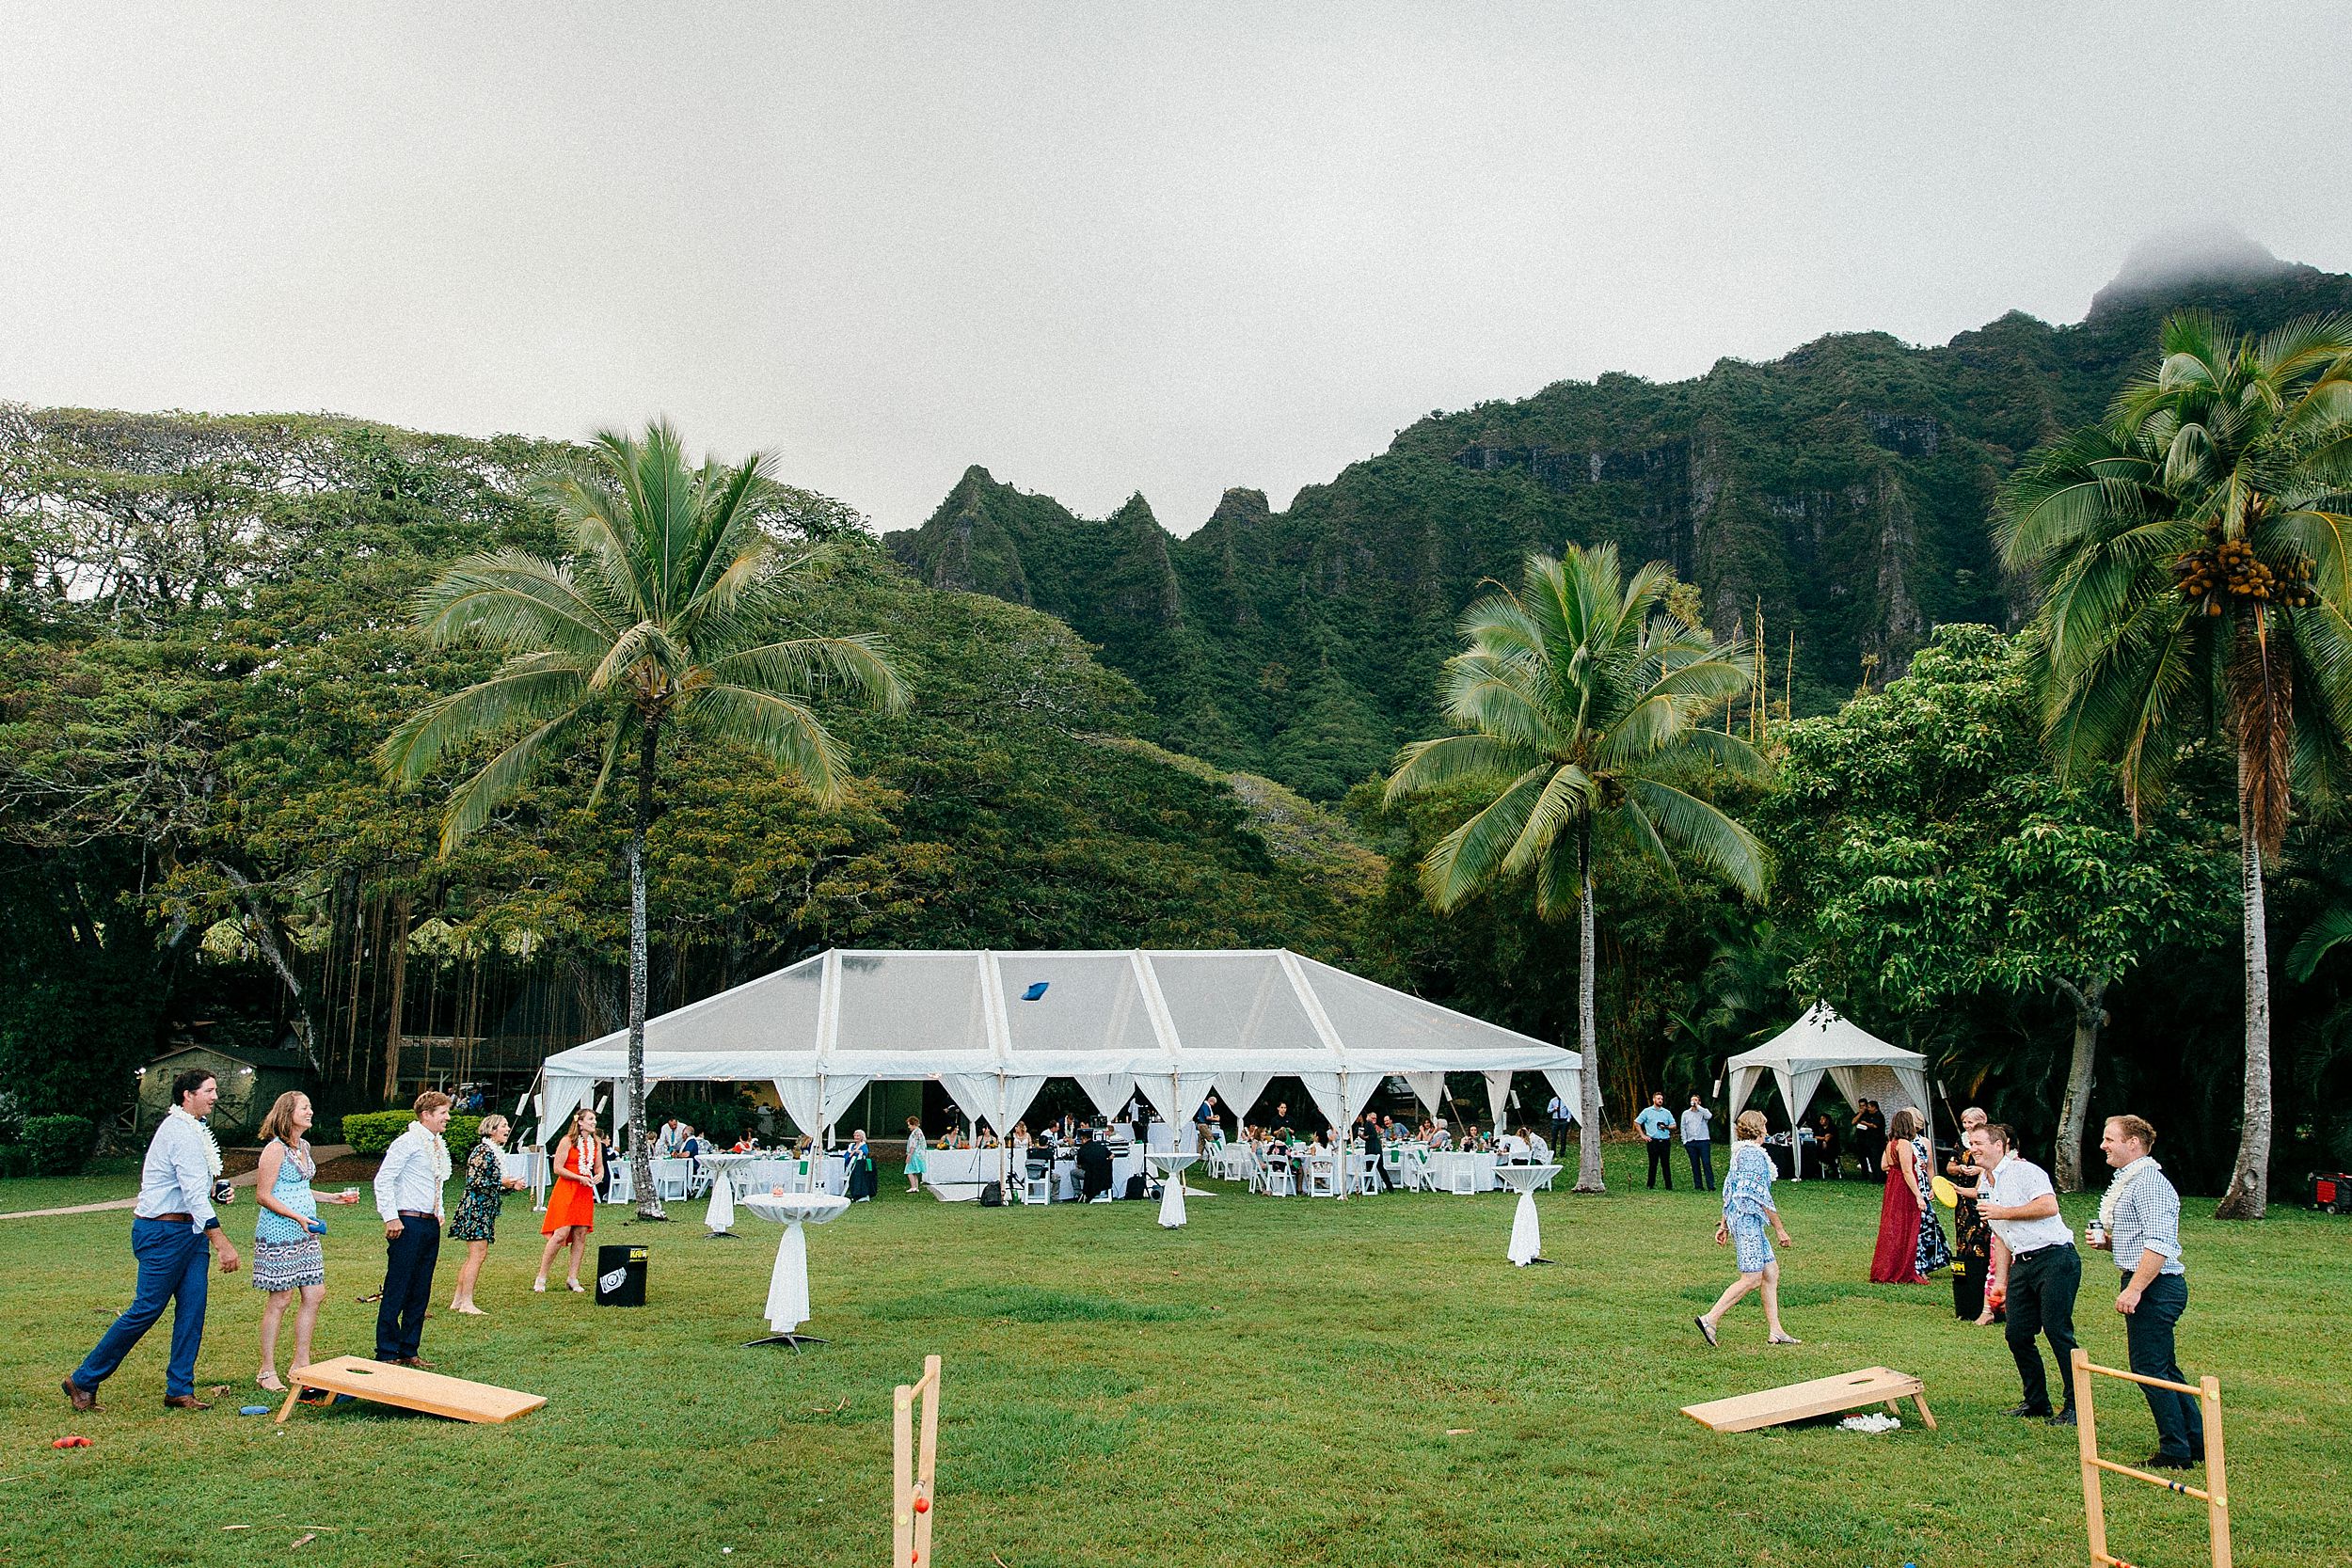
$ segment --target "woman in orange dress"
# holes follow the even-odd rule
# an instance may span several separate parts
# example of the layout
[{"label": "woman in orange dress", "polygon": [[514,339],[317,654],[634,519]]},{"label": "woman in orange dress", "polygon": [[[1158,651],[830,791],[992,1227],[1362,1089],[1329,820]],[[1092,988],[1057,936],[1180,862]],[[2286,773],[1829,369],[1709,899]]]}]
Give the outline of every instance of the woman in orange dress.
[{"label": "woman in orange dress", "polygon": [[568,1244],[572,1249],[566,1284],[572,1292],[585,1291],[579,1275],[587,1240],[593,1229],[597,1183],[603,1174],[594,1109],[583,1106],[575,1113],[570,1131],[555,1146],[551,1166],[555,1185],[549,1193],[542,1227],[547,1241],[532,1291],[545,1292],[548,1270],[559,1250]]}]

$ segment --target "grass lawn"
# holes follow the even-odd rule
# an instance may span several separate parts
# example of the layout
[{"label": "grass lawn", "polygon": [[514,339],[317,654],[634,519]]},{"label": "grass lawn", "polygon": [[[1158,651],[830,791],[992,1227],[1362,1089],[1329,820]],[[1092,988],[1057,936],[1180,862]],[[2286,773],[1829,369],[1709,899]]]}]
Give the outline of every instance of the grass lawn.
[{"label": "grass lawn", "polygon": [[[1541,1198],[1549,1270],[1504,1262],[1513,1198],[1423,1196],[1336,1204],[1225,1195],[1194,1202],[1188,1229],[1161,1232],[1147,1203],[990,1212],[893,1193],[809,1235],[818,1350],[752,1349],[776,1230],[744,1214],[744,1241],[707,1241],[698,1223],[633,1227],[610,1210],[597,1236],[652,1243],[652,1306],[598,1311],[583,1296],[530,1294],[535,1218],[515,1198],[479,1293],[489,1319],[433,1318],[424,1351],[444,1370],[548,1394],[548,1406],[509,1427],[471,1427],[357,1406],[269,1419],[160,1409],[165,1323],[104,1388],[105,1411],[75,1418],[56,1386],[129,1296],[132,1271],[122,1214],[0,1221],[0,1564],[252,1563],[315,1531],[298,1561],[335,1565],[850,1565],[886,1558],[890,1390],[934,1351],[946,1357],[937,1554],[944,1564],[1240,1563],[2009,1565],[2084,1560],[2074,1433],[2006,1418],[2016,1377],[1999,1333],[1956,1323],[1947,1290],[1865,1284],[1879,1196],[1854,1183],[1784,1184],[1791,1349],[1765,1347],[1759,1308],[1743,1303],[1710,1353],[1688,1322],[1731,1276],[1708,1196],[1641,1192],[1638,1148],[1613,1147],[1610,1196]],[[2182,1339],[2185,1365],[2223,1379],[2239,1561],[2352,1564],[2343,1503],[2352,1453],[2342,1309],[2352,1298],[2352,1227],[2286,1210],[2260,1226],[2218,1226],[2203,1202],[2185,1235],[2194,1291]],[[1682,1403],[1874,1364],[1922,1373],[1942,1429],[1865,1436],[1824,1427],[1722,1437],[1679,1415]],[[321,1355],[368,1350],[382,1243],[362,1212],[333,1211]],[[2203,1562],[2201,1506],[2121,1481],[2108,1487],[2113,1546],[2137,1562]],[[259,1299],[240,1275],[215,1280],[199,1380],[251,1386]],[[2092,1260],[2076,1317],[2094,1357],[2121,1366],[2125,1353],[2103,1258]],[[2137,1463],[2153,1445],[2144,1405],[2118,1384],[2099,1394],[2108,1455]],[[0,1211],[43,1206],[57,1183],[0,1183]],[[60,1453],[49,1440],[75,1431],[97,1445]]]}]

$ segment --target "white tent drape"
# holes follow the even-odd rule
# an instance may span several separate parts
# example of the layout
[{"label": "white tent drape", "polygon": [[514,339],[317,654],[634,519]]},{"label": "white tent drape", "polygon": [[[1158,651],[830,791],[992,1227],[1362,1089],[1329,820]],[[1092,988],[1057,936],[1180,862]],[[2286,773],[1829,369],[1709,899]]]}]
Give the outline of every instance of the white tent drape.
[{"label": "white tent drape", "polygon": [[1276,1074],[1268,1072],[1234,1071],[1215,1076],[1214,1085],[1225,1108],[1231,1111],[1235,1118],[1237,1131],[1247,1127],[1248,1115],[1265,1087]]},{"label": "white tent drape", "polygon": [[1512,1074],[1508,1069],[1485,1071],[1484,1076],[1494,1130],[1501,1131],[1504,1128],[1507,1113],[1507,1100],[1510,1090]]},{"label": "white tent drape", "polygon": [[1567,1108],[1569,1119],[1581,1121],[1581,1073],[1575,1068],[1544,1069],[1547,1081]]},{"label": "white tent drape", "polygon": [[985,1122],[1002,1136],[1009,1135],[1014,1124],[1020,1120],[1044,1083],[1043,1075],[949,1073],[941,1075],[941,1081],[955,1102],[974,1122]]},{"label": "white tent drape", "polygon": [[1160,1118],[1171,1127],[1180,1128],[1189,1123],[1192,1112],[1201,1103],[1213,1083],[1212,1075],[1201,1073],[1178,1073],[1174,1074],[1139,1074],[1135,1081]]},{"label": "white tent drape", "polygon": [[1428,1111],[1433,1118],[1443,1117],[1445,1091],[1443,1071],[1414,1071],[1402,1074],[1418,1100]]},{"label": "white tent drape", "polygon": [[775,1078],[771,1080],[788,1117],[803,1134],[819,1141],[872,1080],[857,1074],[827,1074]]},{"label": "white tent drape", "polygon": [[1115,1117],[1123,1107],[1135,1080],[1132,1073],[1115,1072],[1075,1075],[1075,1079],[1098,1112],[1105,1117]]}]

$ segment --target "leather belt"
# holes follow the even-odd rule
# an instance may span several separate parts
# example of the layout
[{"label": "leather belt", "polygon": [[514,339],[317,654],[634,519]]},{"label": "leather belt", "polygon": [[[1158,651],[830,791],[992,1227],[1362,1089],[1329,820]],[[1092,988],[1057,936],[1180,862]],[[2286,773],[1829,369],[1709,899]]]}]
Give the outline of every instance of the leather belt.
[{"label": "leather belt", "polygon": [[397,1212],[401,1218],[434,1219],[437,1220],[438,1216],[434,1212],[403,1210]]},{"label": "leather belt", "polygon": [[193,1224],[193,1214],[186,1212],[167,1212],[153,1215],[135,1215],[135,1217],[160,1223]]}]

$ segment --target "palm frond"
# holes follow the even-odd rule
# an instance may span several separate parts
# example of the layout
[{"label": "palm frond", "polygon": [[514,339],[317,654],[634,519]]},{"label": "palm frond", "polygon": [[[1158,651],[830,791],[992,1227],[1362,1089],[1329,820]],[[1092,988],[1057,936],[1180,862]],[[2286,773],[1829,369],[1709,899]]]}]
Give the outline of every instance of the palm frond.
[{"label": "palm frond", "polygon": [[837,805],[847,793],[843,766],[836,743],[817,714],[802,701],[737,684],[720,683],[698,689],[679,708],[679,717],[707,733],[753,748],[796,777],[821,805]]},{"label": "palm frond", "polygon": [[1656,779],[1639,779],[1629,782],[1628,798],[1638,801],[1665,842],[1754,900],[1761,901],[1768,888],[1769,877],[1766,851],[1751,832],[1712,804]]},{"label": "palm frond", "polygon": [[483,768],[453,791],[444,809],[438,852],[446,859],[467,835],[480,827],[526,783],[532,774],[580,725],[581,714],[576,709],[554,718],[523,735],[491,758]]},{"label": "palm frond", "polygon": [[864,699],[883,712],[903,712],[909,701],[905,686],[887,658],[883,641],[875,633],[848,636],[799,638],[738,650],[711,660],[708,667],[715,679],[749,686],[779,695],[804,696],[819,687],[834,687]]},{"label": "palm frond", "polygon": [[395,727],[376,750],[378,768],[388,779],[415,784],[428,774],[449,747],[503,732],[524,722],[541,723],[577,709],[588,697],[588,683],[582,672],[564,655],[526,656],[493,676],[425,705]]}]

